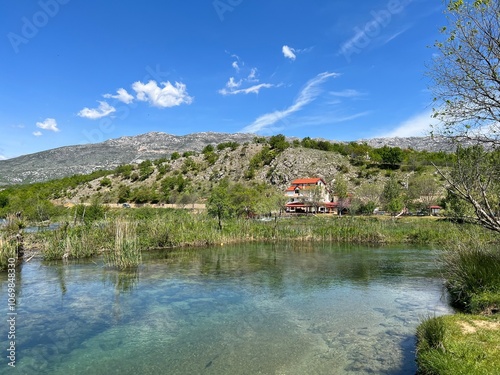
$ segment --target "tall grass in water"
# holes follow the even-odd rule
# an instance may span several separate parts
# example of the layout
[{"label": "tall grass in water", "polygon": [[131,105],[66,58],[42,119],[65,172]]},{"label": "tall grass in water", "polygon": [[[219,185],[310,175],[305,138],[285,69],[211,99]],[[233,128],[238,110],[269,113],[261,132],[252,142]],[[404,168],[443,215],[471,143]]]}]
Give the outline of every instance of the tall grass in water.
[{"label": "tall grass in water", "polygon": [[5,233],[0,233],[0,270],[3,270],[7,268],[9,263],[8,260],[11,258],[17,258],[16,252],[17,246],[17,242],[12,237]]},{"label": "tall grass in water", "polygon": [[109,251],[105,252],[104,257],[108,266],[123,270],[138,266],[141,262],[141,252],[137,245],[137,222],[132,222],[119,220],[115,224],[115,236],[114,247]]},{"label": "tall grass in water", "polygon": [[456,306],[461,308],[467,312],[475,313],[486,312],[494,312],[500,310],[500,249],[496,247],[482,245],[479,241],[471,241],[466,243],[458,241],[453,249],[448,248],[443,257],[443,270],[447,288],[452,296],[452,303]]},{"label": "tall grass in water", "polygon": [[43,258],[46,260],[75,259],[91,257],[97,254],[104,244],[102,240],[103,236],[100,229],[82,225],[74,227],[70,227],[64,226],[54,231],[49,231],[43,234],[42,248]]}]

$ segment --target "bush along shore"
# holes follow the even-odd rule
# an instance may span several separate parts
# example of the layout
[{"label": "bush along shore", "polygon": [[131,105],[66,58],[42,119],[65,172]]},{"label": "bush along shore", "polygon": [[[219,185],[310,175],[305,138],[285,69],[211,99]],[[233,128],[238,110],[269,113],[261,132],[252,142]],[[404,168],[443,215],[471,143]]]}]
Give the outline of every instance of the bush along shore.
[{"label": "bush along shore", "polygon": [[486,245],[474,235],[467,243],[463,240],[453,246],[448,245],[442,256],[443,273],[452,304],[462,312],[451,316],[431,317],[424,320],[417,329],[417,361],[420,374],[465,374],[469,375],[490,374],[500,374],[500,252],[498,246]]}]

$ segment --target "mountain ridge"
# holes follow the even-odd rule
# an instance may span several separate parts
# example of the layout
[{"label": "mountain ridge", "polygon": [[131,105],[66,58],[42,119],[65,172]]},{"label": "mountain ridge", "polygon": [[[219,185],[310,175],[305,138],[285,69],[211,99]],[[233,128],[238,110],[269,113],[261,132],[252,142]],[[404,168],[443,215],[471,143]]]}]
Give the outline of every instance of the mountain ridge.
[{"label": "mountain ridge", "polygon": [[[200,132],[179,136],[161,132],[151,132],[133,136],[125,136],[107,140],[103,142],[80,145],[64,146],[0,161],[0,185],[6,185],[39,182],[79,174],[87,174],[100,169],[112,169],[124,164],[137,163],[149,159],[157,159],[170,156],[173,152],[200,151],[209,144],[214,145],[225,142],[234,142],[241,143],[250,142],[258,135],[245,133]],[[365,143],[373,147],[387,146],[414,149],[418,151],[453,151],[453,145],[448,139],[436,137],[396,137],[392,138],[381,138],[365,139],[354,142]],[[330,141],[337,143],[347,143],[340,141]]]}]

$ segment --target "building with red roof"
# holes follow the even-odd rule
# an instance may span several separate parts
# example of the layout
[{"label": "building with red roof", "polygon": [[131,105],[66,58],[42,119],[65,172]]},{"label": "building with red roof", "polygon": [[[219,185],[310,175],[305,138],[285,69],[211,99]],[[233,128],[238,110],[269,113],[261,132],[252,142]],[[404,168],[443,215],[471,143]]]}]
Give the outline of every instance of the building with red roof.
[{"label": "building with red roof", "polygon": [[336,207],[335,202],[331,201],[330,192],[324,179],[316,177],[318,178],[304,178],[293,180],[289,187],[286,189],[285,194],[287,196],[288,200],[285,207],[287,212],[292,213],[327,213],[333,211]]}]

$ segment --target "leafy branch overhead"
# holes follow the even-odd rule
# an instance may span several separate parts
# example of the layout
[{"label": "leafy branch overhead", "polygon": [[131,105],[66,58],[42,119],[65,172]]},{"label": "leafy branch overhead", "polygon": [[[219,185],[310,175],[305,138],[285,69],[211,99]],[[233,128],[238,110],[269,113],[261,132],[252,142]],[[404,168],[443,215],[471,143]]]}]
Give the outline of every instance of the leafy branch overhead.
[{"label": "leafy branch overhead", "polygon": [[435,98],[434,117],[442,121],[444,135],[478,139],[486,143],[498,144],[500,132],[500,42],[500,21],[499,17],[500,5],[499,0],[479,0],[473,1],[455,0],[448,3],[446,14],[450,26],[442,28],[443,39],[434,43],[438,53],[429,68],[428,74],[432,81],[431,89]]}]

